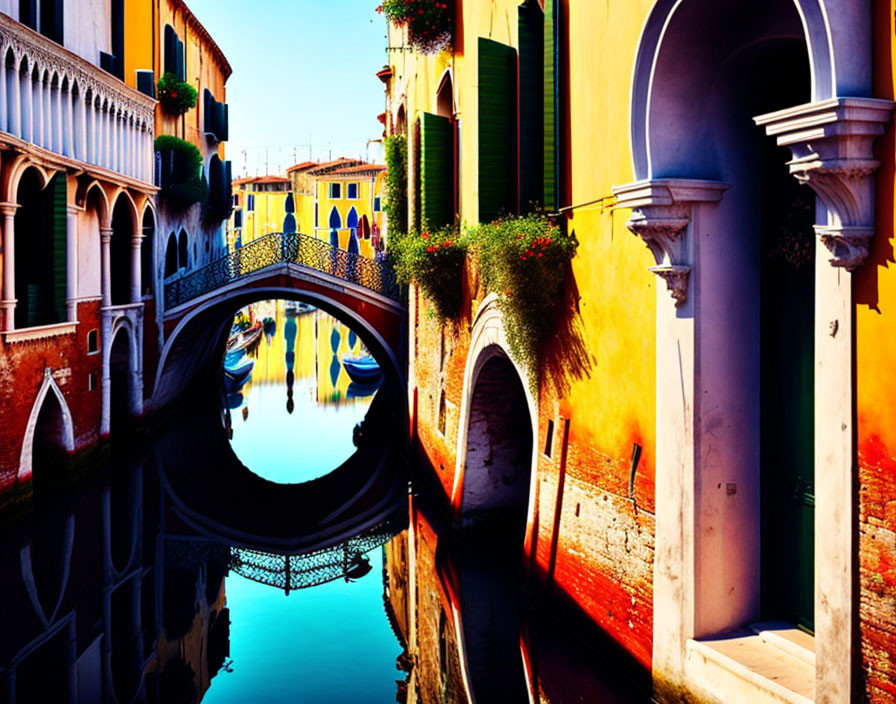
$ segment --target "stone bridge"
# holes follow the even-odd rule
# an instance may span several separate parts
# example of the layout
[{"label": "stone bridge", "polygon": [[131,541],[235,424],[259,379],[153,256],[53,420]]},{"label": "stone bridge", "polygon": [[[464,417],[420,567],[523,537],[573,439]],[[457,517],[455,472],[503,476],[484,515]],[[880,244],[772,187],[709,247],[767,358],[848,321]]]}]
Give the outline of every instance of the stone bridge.
[{"label": "stone bridge", "polygon": [[235,313],[244,306],[260,300],[281,299],[304,301],[326,311],[354,330],[387,373],[403,386],[406,339],[406,310],[392,269],[385,263],[345,251],[308,235],[276,233],[260,238],[201,268],[166,282],[164,294],[164,339],[154,386],[152,406],[157,409],[170,405],[196,382],[212,379],[220,370],[226,342]]}]

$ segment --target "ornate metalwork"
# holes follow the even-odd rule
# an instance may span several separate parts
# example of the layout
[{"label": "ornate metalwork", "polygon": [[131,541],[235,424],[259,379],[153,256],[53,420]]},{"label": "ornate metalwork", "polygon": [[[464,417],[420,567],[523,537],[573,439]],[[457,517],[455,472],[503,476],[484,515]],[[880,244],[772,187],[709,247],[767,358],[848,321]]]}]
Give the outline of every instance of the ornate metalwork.
[{"label": "ornate metalwork", "polygon": [[394,300],[400,300],[400,293],[394,271],[389,264],[343,250],[311,236],[298,233],[288,234],[274,233],[255,240],[207,265],[165,284],[165,305],[168,310],[271,266],[286,263],[298,264],[361,286]]},{"label": "ornate metalwork", "polygon": [[364,557],[366,553],[385,544],[401,530],[395,521],[386,521],[368,532],[332,547],[300,555],[286,555],[239,548],[231,548],[230,569],[248,579],[284,590],[288,594],[291,590],[304,589],[342,578],[360,577],[369,572],[369,561]]}]

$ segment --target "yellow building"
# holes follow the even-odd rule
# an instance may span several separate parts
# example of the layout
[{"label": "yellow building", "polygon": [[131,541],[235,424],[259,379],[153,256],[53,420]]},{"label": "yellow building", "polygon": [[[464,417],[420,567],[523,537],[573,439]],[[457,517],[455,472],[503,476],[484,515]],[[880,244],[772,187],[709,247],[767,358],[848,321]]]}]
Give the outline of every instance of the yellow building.
[{"label": "yellow building", "polygon": [[373,258],[376,248],[382,248],[381,239],[383,232],[383,182],[384,166],[344,158],[325,163],[305,162],[287,170],[296,199],[296,210],[299,231],[330,242],[344,249],[349,249],[353,234],[360,254]]},{"label": "yellow building", "polygon": [[[526,523],[525,549],[534,577],[569,598],[653,678],[658,699],[669,701],[896,701],[896,636],[882,615],[896,594],[896,569],[875,528],[891,520],[896,473],[891,360],[896,344],[888,303],[896,301],[892,262],[894,157],[892,124],[894,47],[892,2],[849,0],[636,0],[605,3],[588,0],[459,0],[446,10],[447,49],[421,54],[410,23],[389,26],[390,65],[377,74],[387,83],[388,133],[408,136],[409,221],[412,226],[473,225],[541,205],[580,243],[567,280],[570,304],[563,309],[579,336],[556,338],[547,375],[540,376],[509,353],[499,295],[468,275],[461,320],[443,326],[425,313],[428,303],[412,289],[409,398],[416,434],[461,522],[471,505],[482,510],[497,498],[514,499]],[[759,634],[769,619],[797,649],[785,653]],[[509,477],[524,477],[520,496],[509,497]],[[510,460],[530,456],[529,474]],[[480,490],[485,476],[501,491]]]},{"label": "yellow building", "polygon": [[[228,230],[228,246],[231,251],[265,235],[295,230],[295,201],[290,191],[290,182],[288,178],[277,176],[239,178],[233,181],[233,211],[230,218]],[[288,215],[294,218],[291,225]]]}]

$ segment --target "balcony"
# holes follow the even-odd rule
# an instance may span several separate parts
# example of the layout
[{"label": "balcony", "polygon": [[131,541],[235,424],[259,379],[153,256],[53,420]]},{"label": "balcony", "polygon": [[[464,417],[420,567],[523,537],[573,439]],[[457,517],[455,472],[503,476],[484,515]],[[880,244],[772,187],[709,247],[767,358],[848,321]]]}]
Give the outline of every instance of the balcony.
[{"label": "balcony", "polygon": [[153,172],[154,100],[128,86],[106,72],[4,14],[0,14],[0,51],[3,58],[3,74],[0,78],[0,131],[63,157],[112,171],[132,179],[151,184]]}]

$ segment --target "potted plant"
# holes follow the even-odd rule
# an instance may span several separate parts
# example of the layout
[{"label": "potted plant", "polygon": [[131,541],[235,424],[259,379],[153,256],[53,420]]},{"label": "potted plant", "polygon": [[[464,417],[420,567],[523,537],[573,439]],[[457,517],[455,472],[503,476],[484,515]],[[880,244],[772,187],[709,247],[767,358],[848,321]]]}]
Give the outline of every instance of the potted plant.
[{"label": "potted plant", "polygon": [[416,282],[424,296],[431,305],[434,316],[441,321],[458,316],[462,305],[462,273],[468,245],[455,225],[436,231],[412,231],[406,234],[393,234],[390,240],[390,253],[394,259],[396,273],[400,283]]},{"label": "potted plant", "polygon": [[514,356],[534,371],[538,371],[542,351],[555,330],[556,321],[561,318],[559,307],[563,305],[568,267],[577,247],[575,238],[564,233],[561,227],[541,213],[502,219],[475,227],[470,234],[471,246],[477,259],[485,290],[497,294],[499,307],[503,313],[509,345]]},{"label": "potted plant", "polygon": [[208,184],[202,174],[203,162],[201,154],[194,144],[170,135],[162,135],[155,140],[155,151],[160,155],[161,169],[160,194],[171,207],[180,210],[188,208],[194,204],[205,201],[208,195]]},{"label": "potted plant", "polygon": [[197,101],[197,90],[187,82],[181,81],[172,73],[165,73],[158,82],[158,90],[159,100],[164,110],[175,115],[182,115],[195,106]]},{"label": "potted plant", "polygon": [[438,53],[446,49],[451,43],[453,36],[454,10],[454,0],[385,0],[376,10],[385,15],[388,20],[401,27],[406,27],[408,32],[408,40],[412,48],[424,54]]}]

